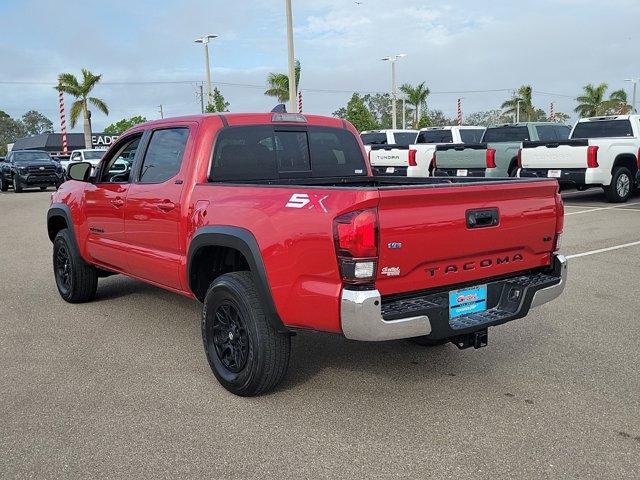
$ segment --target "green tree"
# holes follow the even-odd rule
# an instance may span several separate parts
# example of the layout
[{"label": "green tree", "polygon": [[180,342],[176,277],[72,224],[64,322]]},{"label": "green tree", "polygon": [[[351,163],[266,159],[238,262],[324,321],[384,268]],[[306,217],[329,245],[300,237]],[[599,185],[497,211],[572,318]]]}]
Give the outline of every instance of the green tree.
[{"label": "green tree", "polygon": [[455,125],[455,120],[447,117],[441,110],[427,110],[418,123],[417,128],[424,128],[432,126],[434,127],[441,126]]},{"label": "green tree", "polygon": [[7,152],[7,144],[13,143],[18,139],[26,136],[23,123],[19,120],[15,120],[5,114],[3,115],[0,114],[0,156],[5,156]]},{"label": "green tree", "polygon": [[609,86],[605,83],[601,83],[596,86],[588,84],[583,87],[583,94],[576,98],[578,104],[575,110],[582,117],[591,117],[601,115],[628,113],[632,107],[628,104],[627,93],[623,90],[617,90],[613,92],[606,99],[606,92]]},{"label": "green tree", "polygon": [[217,87],[215,87],[212,93],[212,102],[207,105],[205,112],[209,113],[222,112],[229,112],[228,108],[230,103],[226,101],[224,97],[221,93]]},{"label": "green tree", "polygon": [[30,110],[23,115],[21,120],[24,127],[25,134],[29,136],[53,132],[53,122],[39,112],[34,110]]},{"label": "green tree", "polygon": [[94,87],[101,81],[101,75],[96,75],[86,69],[82,69],[82,81],[80,82],[73,74],[67,73],[63,73],[59,75],[58,80],[59,85],[55,88],[76,98],[71,107],[70,112],[70,124],[73,129],[82,113],[83,119],[83,126],[86,148],[92,148],[91,115],[89,108],[89,103],[106,115],[109,113],[108,107],[104,101],[98,98],[89,96]]},{"label": "green tree", "polygon": [[117,122],[113,123],[109,125],[104,129],[104,133],[112,135],[118,135],[131,128],[139,124],[143,123],[147,121],[146,117],[141,116],[137,115],[127,119],[123,119]]},{"label": "green tree", "polygon": [[513,119],[517,118],[518,105],[519,103],[520,120],[532,121],[536,113],[532,101],[532,97],[533,91],[531,85],[524,85],[520,87],[513,93],[512,98],[504,102],[501,107],[504,111],[504,115],[510,115]]},{"label": "green tree", "polygon": [[406,95],[406,101],[409,105],[414,107],[413,112],[413,124],[414,128],[418,125],[421,117],[421,109],[426,110],[426,106],[427,98],[431,91],[426,86],[426,82],[423,82],[414,87],[409,84],[404,84],[400,87],[400,91]]},{"label": "green tree", "polygon": [[[267,80],[269,88],[265,91],[265,95],[277,98],[279,103],[284,103],[289,101],[289,78],[287,74],[277,73],[269,73]],[[299,84],[301,72],[301,66],[299,60],[295,60],[295,73],[296,91]]]},{"label": "green tree", "polygon": [[491,110],[475,112],[463,118],[463,122],[465,125],[482,126],[486,127],[510,122],[513,119],[506,115],[500,110],[495,109]]},{"label": "green tree", "polygon": [[373,115],[364,102],[363,97],[356,93],[354,93],[348,103],[342,114],[344,114],[343,118],[353,124],[358,131],[360,131],[376,129],[376,123]]}]

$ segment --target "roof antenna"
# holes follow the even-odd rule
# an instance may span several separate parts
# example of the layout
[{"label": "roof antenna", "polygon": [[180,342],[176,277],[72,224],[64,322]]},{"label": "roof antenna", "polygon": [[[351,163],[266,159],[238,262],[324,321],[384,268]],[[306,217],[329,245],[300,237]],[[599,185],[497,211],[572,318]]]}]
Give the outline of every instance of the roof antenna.
[{"label": "roof antenna", "polygon": [[287,113],[286,106],[287,105],[280,103],[282,104],[278,104],[270,111],[273,113]]}]

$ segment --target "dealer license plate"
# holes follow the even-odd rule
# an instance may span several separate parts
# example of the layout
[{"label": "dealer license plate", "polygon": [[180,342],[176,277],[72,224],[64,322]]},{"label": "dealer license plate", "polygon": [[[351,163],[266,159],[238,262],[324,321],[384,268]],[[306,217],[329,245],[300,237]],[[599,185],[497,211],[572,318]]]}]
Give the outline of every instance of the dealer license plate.
[{"label": "dealer license plate", "polygon": [[468,170],[466,169],[458,169],[457,172],[457,176],[462,176],[466,177],[468,174]]},{"label": "dealer license plate", "polygon": [[548,170],[548,177],[551,178],[560,178],[561,176],[561,170]]},{"label": "dealer license plate", "polygon": [[482,286],[473,287],[449,292],[449,317],[452,319],[471,314],[485,311],[487,308],[487,285],[480,285]]}]

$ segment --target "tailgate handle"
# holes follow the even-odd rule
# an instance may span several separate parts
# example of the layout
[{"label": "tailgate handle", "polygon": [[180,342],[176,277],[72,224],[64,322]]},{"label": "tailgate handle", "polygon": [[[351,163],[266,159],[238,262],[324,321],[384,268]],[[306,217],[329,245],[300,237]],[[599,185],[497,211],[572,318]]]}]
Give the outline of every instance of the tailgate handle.
[{"label": "tailgate handle", "polygon": [[466,212],[466,218],[467,228],[481,228],[494,226],[498,225],[499,221],[499,215],[497,207],[492,209],[472,210]]}]

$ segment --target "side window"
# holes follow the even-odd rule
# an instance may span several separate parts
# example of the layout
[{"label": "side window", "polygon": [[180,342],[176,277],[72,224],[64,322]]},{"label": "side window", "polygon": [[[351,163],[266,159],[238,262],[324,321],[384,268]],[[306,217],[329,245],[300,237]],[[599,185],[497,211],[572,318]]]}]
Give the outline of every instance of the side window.
[{"label": "side window", "polygon": [[139,183],[161,183],[166,181],[173,177],[179,172],[182,162],[184,152],[189,134],[189,128],[173,128],[154,131],[151,136],[140,171]]},{"label": "side window", "polygon": [[80,156],[79,154],[80,153],[74,152],[69,160],[73,162],[78,161]]},{"label": "side window", "polygon": [[102,169],[96,183],[129,183],[130,179],[131,170],[136,152],[139,146],[143,134],[139,134],[124,139],[117,144],[113,153],[104,159]]}]

